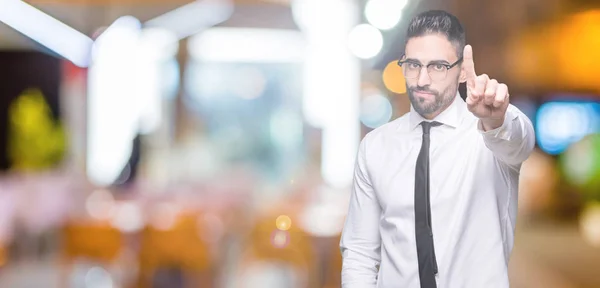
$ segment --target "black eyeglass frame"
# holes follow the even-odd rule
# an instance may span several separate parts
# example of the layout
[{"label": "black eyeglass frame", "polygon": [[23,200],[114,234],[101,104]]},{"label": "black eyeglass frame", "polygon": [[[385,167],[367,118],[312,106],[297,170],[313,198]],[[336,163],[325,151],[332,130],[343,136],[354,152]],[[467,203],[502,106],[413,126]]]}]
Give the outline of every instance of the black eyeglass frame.
[{"label": "black eyeglass frame", "polygon": [[[428,74],[429,72],[429,66],[434,65],[441,65],[446,67],[446,73],[447,75],[447,71],[451,69],[456,66],[463,61],[463,57],[461,56],[458,60],[451,64],[437,63],[433,63],[427,64]],[[403,64],[408,63],[420,65],[420,69],[418,70],[422,70],[423,64],[413,62],[406,60],[402,60],[405,56],[404,54],[397,63],[401,68]],[[417,78],[419,74],[417,74],[417,77],[413,77],[413,78]],[[404,75],[405,77],[406,79],[406,75]]]}]

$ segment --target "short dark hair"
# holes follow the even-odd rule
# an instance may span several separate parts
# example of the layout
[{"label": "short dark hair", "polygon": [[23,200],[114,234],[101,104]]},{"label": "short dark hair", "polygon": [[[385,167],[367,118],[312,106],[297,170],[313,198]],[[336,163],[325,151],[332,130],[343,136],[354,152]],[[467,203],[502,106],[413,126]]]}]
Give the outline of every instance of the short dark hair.
[{"label": "short dark hair", "polygon": [[408,26],[406,37],[406,42],[412,38],[432,34],[440,34],[445,36],[456,48],[458,57],[461,57],[466,43],[465,36],[465,32],[462,25],[456,16],[442,10],[430,10],[421,13],[414,17]]}]

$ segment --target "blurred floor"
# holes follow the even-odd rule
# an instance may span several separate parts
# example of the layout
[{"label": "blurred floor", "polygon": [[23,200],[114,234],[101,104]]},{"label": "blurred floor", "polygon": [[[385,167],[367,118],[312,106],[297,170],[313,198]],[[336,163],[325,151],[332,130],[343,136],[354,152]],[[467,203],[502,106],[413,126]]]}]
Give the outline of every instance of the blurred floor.
[{"label": "blurred floor", "polygon": [[600,273],[598,273],[598,263],[600,263],[600,250],[591,246],[583,240],[576,224],[541,223],[519,227],[516,235],[515,248],[512,255],[510,268],[511,278],[511,287],[522,288],[532,287],[561,288],[585,288],[600,287]]}]

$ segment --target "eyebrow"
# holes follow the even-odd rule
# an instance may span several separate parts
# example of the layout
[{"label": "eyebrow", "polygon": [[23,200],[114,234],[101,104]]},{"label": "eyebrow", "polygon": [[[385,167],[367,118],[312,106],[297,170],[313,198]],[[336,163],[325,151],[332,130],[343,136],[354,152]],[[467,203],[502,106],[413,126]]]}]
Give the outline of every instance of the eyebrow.
[{"label": "eyebrow", "polygon": [[[432,60],[426,65],[433,64],[443,64],[448,65],[451,63],[445,60]],[[410,58],[408,58],[404,61],[408,62],[422,64],[418,59]]]}]

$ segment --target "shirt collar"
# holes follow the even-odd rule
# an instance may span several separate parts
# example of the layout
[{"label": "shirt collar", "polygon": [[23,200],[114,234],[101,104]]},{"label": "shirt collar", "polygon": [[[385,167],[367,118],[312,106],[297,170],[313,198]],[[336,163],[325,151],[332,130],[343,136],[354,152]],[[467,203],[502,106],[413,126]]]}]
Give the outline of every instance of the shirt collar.
[{"label": "shirt collar", "polygon": [[[454,128],[458,127],[459,124],[465,110],[466,103],[460,96],[458,91],[454,100],[450,106],[448,107],[432,120]],[[429,121],[416,112],[411,104],[409,115],[409,127],[410,131],[414,130],[423,121]]]}]

